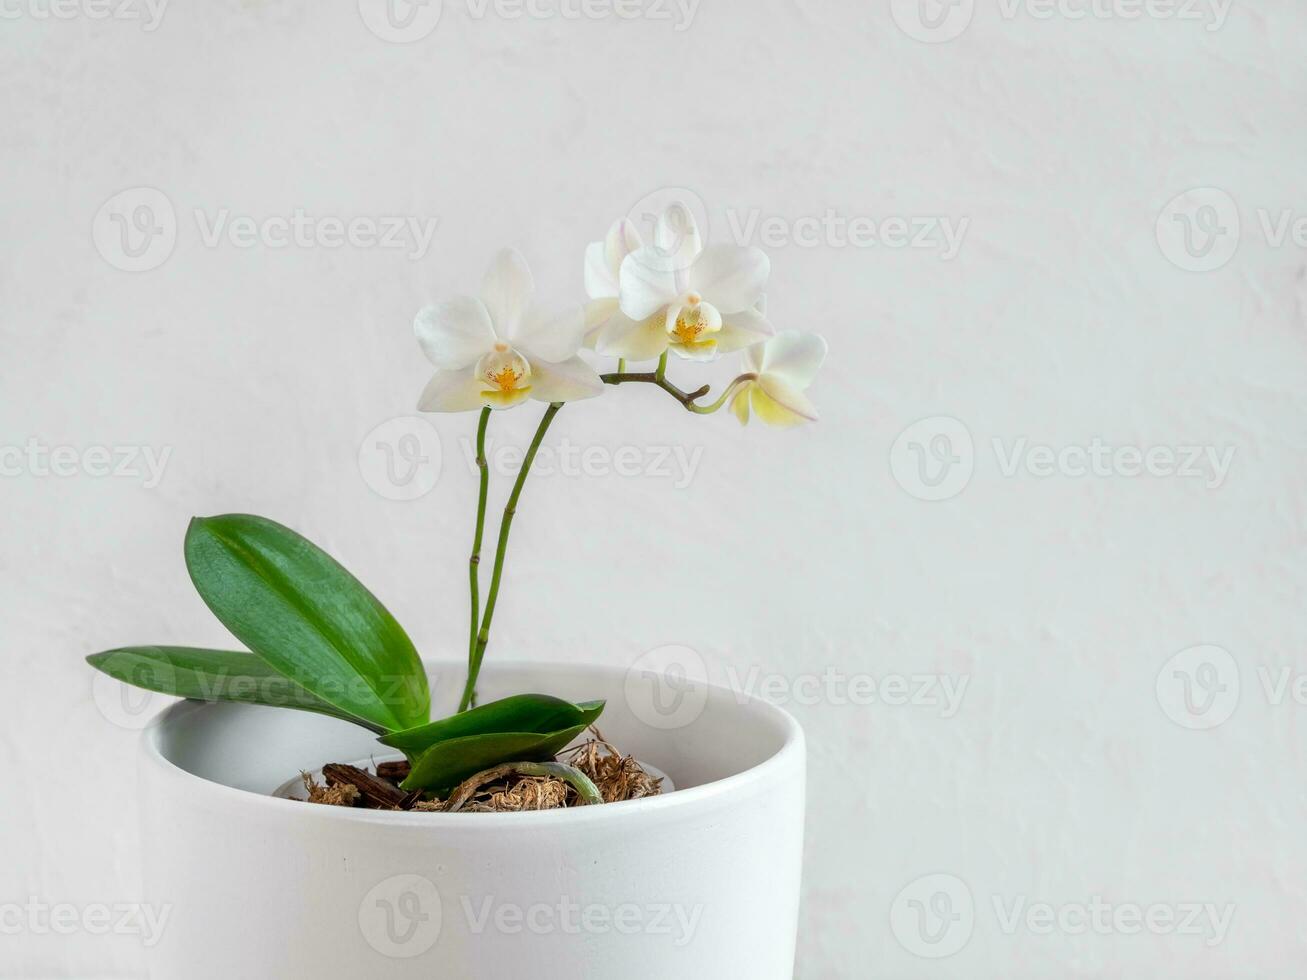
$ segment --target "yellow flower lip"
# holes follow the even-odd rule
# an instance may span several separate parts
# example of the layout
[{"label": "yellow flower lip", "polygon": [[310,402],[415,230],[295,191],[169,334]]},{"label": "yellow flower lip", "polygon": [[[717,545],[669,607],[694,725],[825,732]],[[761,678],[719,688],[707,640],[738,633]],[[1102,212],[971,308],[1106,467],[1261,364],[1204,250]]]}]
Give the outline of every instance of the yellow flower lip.
[{"label": "yellow flower lip", "polygon": [[508,408],[528,398],[531,388],[530,384],[523,387],[511,390],[482,390],[481,395],[484,404],[496,408]]}]

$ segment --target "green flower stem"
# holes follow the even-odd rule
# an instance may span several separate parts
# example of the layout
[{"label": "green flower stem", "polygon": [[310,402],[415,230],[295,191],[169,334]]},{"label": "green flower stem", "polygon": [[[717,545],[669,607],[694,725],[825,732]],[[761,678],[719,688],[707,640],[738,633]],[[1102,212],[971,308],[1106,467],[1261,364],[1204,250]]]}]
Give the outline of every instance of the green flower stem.
[{"label": "green flower stem", "polygon": [[479,470],[479,496],[473,546],[469,564],[469,577],[471,604],[470,631],[468,654],[468,671],[472,671],[476,650],[480,615],[479,600],[479,567],[487,504],[488,488],[488,468],[485,456],[485,439],[491,408],[487,406],[482,409],[478,423],[476,449],[476,464]]},{"label": "green flower stem", "polygon": [[669,351],[665,349],[660,356],[655,373],[657,380],[662,381],[665,377]]},{"label": "green flower stem", "polygon": [[707,405],[701,405],[696,402],[692,402],[686,406],[690,411],[700,414],[711,414],[717,411],[730,400],[731,396],[744,384],[756,380],[757,375],[752,373],[745,373],[734,379],[717,400]]},{"label": "green flower stem", "polygon": [[488,642],[489,632],[497,601],[510,530],[522,490],[540,445],[554,417],[562,407],[561,401],[550,404],[541,421],[524,459],[505,509],[500,528],[494,566],[483,617],[472,655],[465,687],[459,708],[460,712],[467,710],[474,699],[476,682]]},{"label": "green flower stem", "polygon": [[624,373],[626,369],[626,358],[619,358],[617,365],[617,373]]}]

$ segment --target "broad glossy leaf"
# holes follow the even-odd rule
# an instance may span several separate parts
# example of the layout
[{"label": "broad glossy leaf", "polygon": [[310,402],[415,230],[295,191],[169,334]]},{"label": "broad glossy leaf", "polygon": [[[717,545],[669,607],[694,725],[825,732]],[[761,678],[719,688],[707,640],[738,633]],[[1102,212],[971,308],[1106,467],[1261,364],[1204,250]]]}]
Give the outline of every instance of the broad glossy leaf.
[{"label": "broad glossy leaf", "polygon": [[299,534],[269,519],[239,514],[192,520],[185,540],[186,563],[198,592],[220,621],[258,657],[305,689],[338,709],[388,730],[407,729],[429,719],[429,696],[425,672],[410,639],[382,604],[340,564]]},{"label": "broad glossy leaf", "polygon": [[556,753],[587,729],[588,725],[580,725],[550,733],[490,733],[449,739],[435,744],[416,759],[408,776],[400,786],[406,790],[423,789],[444,793],[472,775],[505,762],[552,760]]},{"label": "broad glossy leaf", "polygon": [[604,710],[605,701],[590,701],[577,704],[551,696],[538,694],[526,694],[506,698],[417,727],[387,734],[379,741],[413,755],[439,742],[471,735],[491,733],[550,733],[566,728],[592,725]]},{"label": "broad glossy leaf", "polygon": [[229,701],[305,710],[330,715],[380,731],[377,727],[362,719],[353,717],[319,698],[274,670],[257,657],[249,653],[173,646],[143,646],[117,649],[88,656],[87,662],[104,673],[126,683],[160,693],[204,701]]}]

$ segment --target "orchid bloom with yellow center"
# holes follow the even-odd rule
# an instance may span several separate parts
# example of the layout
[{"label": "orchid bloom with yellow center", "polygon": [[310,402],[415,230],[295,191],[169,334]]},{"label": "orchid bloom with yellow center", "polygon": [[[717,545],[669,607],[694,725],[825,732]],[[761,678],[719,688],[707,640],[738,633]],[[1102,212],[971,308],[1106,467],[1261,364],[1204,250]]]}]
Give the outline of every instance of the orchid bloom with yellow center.
[{"label": "orchid bloom with yellow center", "polygon": [[421,310],[415,321],[415,332],[422,348],[437,370],[420,398],[419,410],[435,412],[459,412],[489,407],[499,409],[511,407],[529,398],[552,403],[592,397],[601,393],[604,385],[594,370],[577,355],[585,334],[585,317],[579,307],[551,316],[541,315],[533,305],[534,281],[524,257],[508,248],[497,255],[485,277],[480,298],[460,297]]},{"label": "orchid bloom with yellow center", "polygon": [[815,377],[827,353],[827,343],[821,336],[788,330],[779,333],[765,342],[749,348],[745,352],[746,374],[739,380],[730,404],[731,409],[742,424],[748,424],[751,409],[764,423],[779,426],[790,426],[818,419],[817,411],[804,393]]},{"label": "orchid bloom with yellow center", "polygon": [[669,349],[688,359],[705,360],[758,343],[774,332],[766,318],[755,307],[769,275],[769,260],[758,248],[729,245],[704,246],[694,217],[684,205],[674,204],[659,215],[652,245],[640,245],[637,237],[623,239],[626,246],[636,245],[621,259],[617,279],[617,308],[599,325],[594,345],[600,353],[635,360],[656,359]]}]

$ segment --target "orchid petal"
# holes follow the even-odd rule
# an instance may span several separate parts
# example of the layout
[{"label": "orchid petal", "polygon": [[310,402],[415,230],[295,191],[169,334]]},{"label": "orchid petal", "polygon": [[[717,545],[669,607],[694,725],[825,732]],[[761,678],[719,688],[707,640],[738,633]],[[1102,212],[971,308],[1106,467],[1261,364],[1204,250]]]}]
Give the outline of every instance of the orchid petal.
[{"label": "orchid petal", "polygon": [[424,309],[415,317],[414,330],[419,343],[429,360],[442,370],[455,370],[467,367],[494,345],[496,338],[488,311],[480,300],[470,297],[458,297]]},{"label": "orchid petal", "polygon": [[753,387],[751,398],[752,408],[761,420],[770,425],[787,426],[818,419],[818,412],[804,393],[781,380],[764,374]]},{"label": "orchid petal", "polygon": [[762,352],[760,373],[768,378],[775,378],[798,390],[806,389],[813,381],[827,355],[827,343],[820,335],[807,334],[794,330],[786,330],[778,334],[766,343]]},{"label": "orchid petal", "polygon": [[643,321],[632,320],[619,310],[600,328],[596,341],[597,353],[639,361],[656,359],[667,349],[669,340],[662,315],[655,315]]},{"label": "orchid petal", "polygon": [[616,272],[617,267],[610,267],[605,252],[605,244],[601,242],[593,242],[586,246],[584,268],[584,283],[587,296],[595,301],[618,296],[618,284]]},{"label": "orchid petal", "polygon": [[753,309],[747,309],[723,316],[720,330],[714,335],[719,351],[725,353],[751,347],[767,340],[774,332],[774,328],[768,319]]},{"label": "orchid petal", "polygon": [[475,374],[466,370],[440,370],[435,373],[421,395],[418,405],[419,410],[427,412],[456,412],[476,410],[482,407],[482,390],[484,386]]},{"label": "orchid petal", "polygon": [[615,297],[594,299],[587,303],[584,308],[585,327],[588,332],[593,331],[600,327],[614,315],[620,313],[620,305]]},{"label": "orchid petal", "polygon": [[622,262],[619,275],[620,300],[622,311],[632,320],[643,321],[678,298],[680,294],[679,284],[675,269],[669,265],[666,257],[653,247],[643,247],[627,256]]},{"label": "orchid petal", "polygon": [[729,406],[741,425],[747,425],[750,417],[750,393],[754,383],[750,382],[745,384],[733,395]]},{"label": "orchid petal", "polygon": [[514,249],[502,249],[495,257],[483,281],[481,295],[496,331],[500,337],[510,337],[529,310],[534,290],[533,278],[525,258]]},{"label": "orchid petal", "polygon": [[586,321],[583,307],[574,306],[548,316],[533,310],[521,320],[511,339],[514,346],[529,350],[538,358],[557,362],[570,358],[581,348],[586,332]]},{"label": "orchid petal", "polygon": [[547,402],[560,402],[577,400],[597,396],[603,392],[604,384],[594,369],[579,357],[572,357],[561,362],[555,363],[532,359],[532,370],[530,396],[537,400]]},{"label": "orchid petal", "polygon": [[737,312],[753,306],[763,294],[770,271],[770,262],[766,254],[756,247],[744,247],[724,244],[707,247],[689,270],[689,288],[710,301],[725,314]]},{"label": "orchid petal", "polygon": [[486,406],[498,410],[510,408],[524,401],[533,394],[533,386],[528,385],[507,391],[497,390],[485,390],[481,392],[481,398]]},{"label": "orchid petal", "polygon": [[669,345],[669,350],[673,351],[681,358],[705,363],[714,361],[721,355],[715,340],[710,340],[687,344],[679,343]]}]

